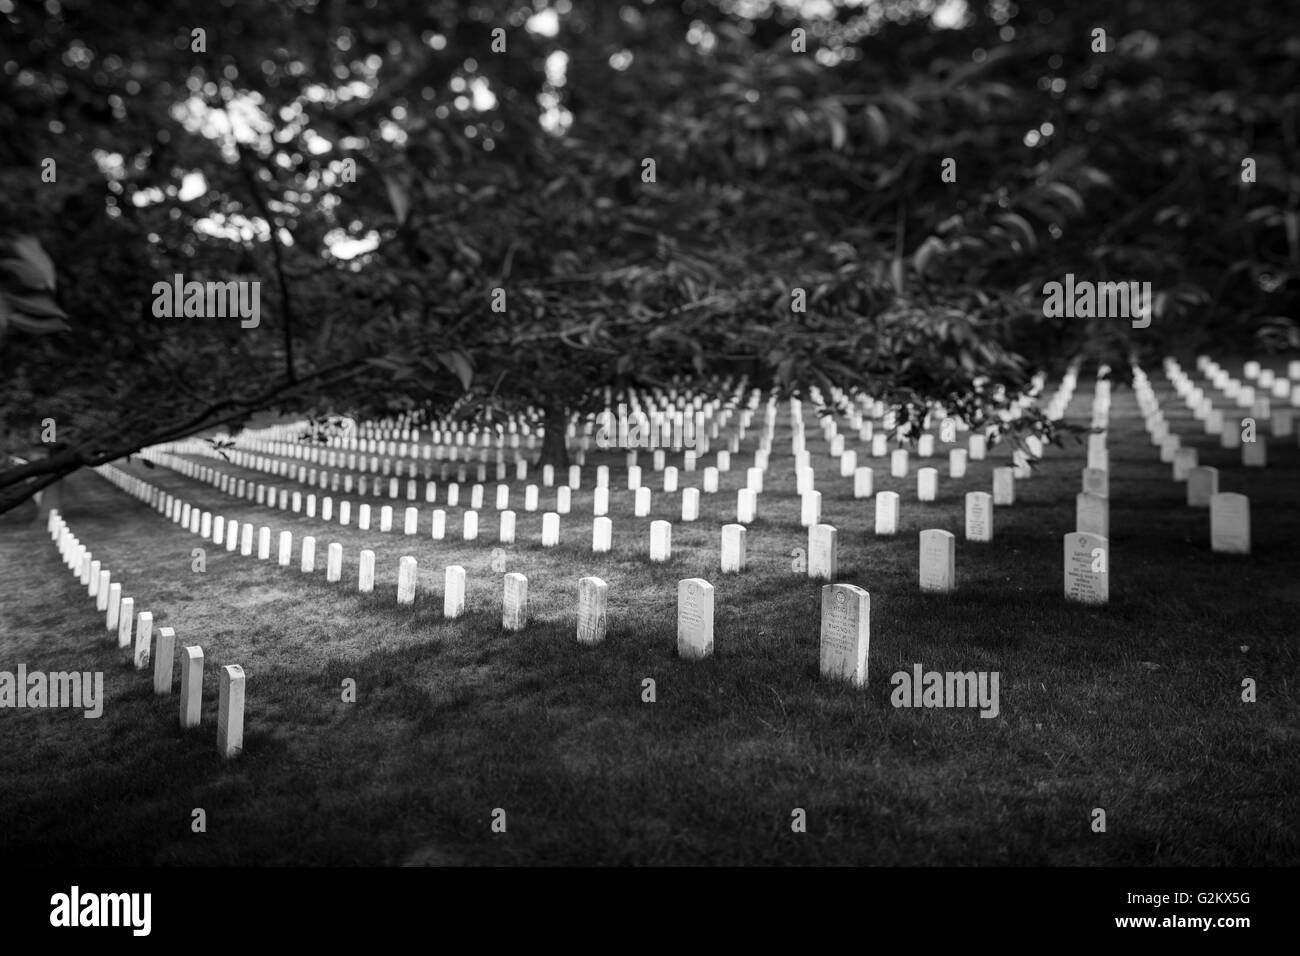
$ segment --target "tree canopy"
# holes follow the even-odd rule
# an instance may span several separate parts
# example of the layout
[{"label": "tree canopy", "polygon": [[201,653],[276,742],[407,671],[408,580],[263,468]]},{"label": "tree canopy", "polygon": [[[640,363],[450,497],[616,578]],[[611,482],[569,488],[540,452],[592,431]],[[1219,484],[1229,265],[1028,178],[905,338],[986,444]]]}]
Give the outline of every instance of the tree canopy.
[{"label": "tree canopy", "polygon": [[[518,0],[235,0],[180,3],[0,0],[0,185],[9,250],[0,260],[0,511],[75,469],[264,411],[379,413],[418,405],[485,415],[541,408],[556,416],[588,410],[595,391],[730,374],[794,394],[831,384],[915,409],[940,400],[974,420],[1019,396],[1035,370],[1087,353],[1122,368],[1128,352],[1218,347],[1300,348],[1295,309],[1300,281],[1300,177],[1296,172],[1300,31],[1279,28],[1278,11],[1197,1],[1174,5],[1107,0],[1086,4],[888,0],[853,2]],[[1043,284],[1065,275],[1152,282],[1155,312],[1149,325],[1044,316]],[[154,315],[154,286],[179,274],[192,281],[259,281],[262,321]]]}]

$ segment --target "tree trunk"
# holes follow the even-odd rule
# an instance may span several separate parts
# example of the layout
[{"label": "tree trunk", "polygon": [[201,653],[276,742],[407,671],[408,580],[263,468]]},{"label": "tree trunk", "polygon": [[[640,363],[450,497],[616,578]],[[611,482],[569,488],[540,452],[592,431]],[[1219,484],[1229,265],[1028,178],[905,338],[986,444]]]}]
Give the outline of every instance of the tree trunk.
[{"label": "tree trunk", "polygon": [[567,436],[568,418],[566,406],[561,401],[546,404],[544,411],[544,435],[537,466],[552,465],[557,472],[567,471],[570,463],[567,448]]}]

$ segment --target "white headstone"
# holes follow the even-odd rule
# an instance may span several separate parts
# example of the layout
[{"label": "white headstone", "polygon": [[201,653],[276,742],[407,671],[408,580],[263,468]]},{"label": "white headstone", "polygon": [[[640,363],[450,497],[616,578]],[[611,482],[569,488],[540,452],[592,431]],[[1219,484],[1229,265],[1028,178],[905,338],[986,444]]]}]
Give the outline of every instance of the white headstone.
[{"label": "white headstone", "polygon": [[315,538],[311,536],[306,536],[302,539],[301,548],[300,568],[302,573],[310,573],[314,571],[314,562]]},{"label": "white headstone", "polygon": [[131,644],[134,621],[134,599],[130,597],[122,597],[120,600],[117,633],[119,648],[129,648]]},{"label": "white headstone", "polygon": [[824,585],[822,589],[820,633],[820,673],[823,678],[833,680],[846,680],[858,688],[866,685],[868,673],[869,643],[870,594],[862,588],[843,583]]},{"label": "white headstone", "polygon": [[980,461],[985,459],[987,454],[987,438],[982,434],[972,434],[969,439],[968,443],[969,455],[969,460],[974,461]]},{"label": "white headstone", "polygon": [[499,543],[508,544],[515,542],[516,526],[516,517],[515,512],[508,510],[500,512],[499,519]]},{"label": "white headstone", "polygon": [[683,522],[689,522],[697,520],[699,516],[699,507],[700,493],[698,489],[692,487],[683,489],[682,494],[682,508],[681,517]]},{"label": "white headstone", "polygon": [[451,619],[458,618],[465,610],[465,584],[466,576],[465,569],[458,565],[446,566],[445,573],[444,596],[444,617]]},{"label": "white headstone", "polygon": [[1109,492],[1109,486],[1108,471],[1101,469],[1085,468],[1082,473],[1082,491],[1088,493],[1108,498]]},{"label": "white headstone", "polygon": [[153,686],[155,695],[170,695],[172,686],[175,649],[175,633],[172,627],[162,627],[159,631],[157,643],[153,656],[154,668]]},{"label": "white headstone", "polygon": [[528,615],[528,582],[525,575],[515,572],[504,575],[502,627],[508,631],[520,631],[527,625]]},{"label": "white headstone", "polygon": [[974,491],[966,494],[965,534],[967,541],[988,542],[993,540],[993,532],[994,507],[991,493]]},{"label": "white headstone", "polygon": [[650,538],[650,561],[655,562],[661,562],[668,561],[671,556],[671,523],[665,520],[651,521]]},{"label": "white headstone", "polygon": [[908,470],[908,453],[906,449],[895,449],[891,455],[891,477],[900,478],[906,477]]},{"label": "white headstone", "polygon": [[875,515],[875,535],[892,535],[897,533],[899,520],[899,496],[897,492],[887,491],[878,493],[875,497],[876,502]]},{"label": "white headstone", "polygon": [[918,500],[922,502],[934,502],[937,496],[937,490],[938,470],[928,467],[919,469],[917,473],[917,492]]},{"label": "white headstone", "polygon": [[292,558],[292,533],[288,531],[282,531],[279,536],[278,553],[278,565],[286,567],[290,565]]},{"label": "white headstone", "polygon": [[920,573],[919,578],[921,590],[945,593],[951,593],[955,588],[955,536],[946,530],[936,529],[928,529],[920,532]]},{"label": "white headstone", "polygon": [[832,525],[817,523],[809,529],[807,560],[807,573],[809,577],[833,581],[838,574],[838,552],[837,531]]},{"label": "white headstone", "polygon": [[554,547],[559,544],[560,530],[560,517],[558,513],[547,512],[543,514],[542,527],[542,547]]},{"label": "white headstone", "polygon": [[746,488],[738,489],[737,508],[737,522],[743,524],[752,523],[756,518],[756,494],[753,490]]},{"label": "white headstone", "polygon": [[1076,494],[1076,531],[1096,535],[1103,538],[1109,538],[1109,499],[1101,496],[1085,493]]},{"label": "white headstone", "polygon": [[149,665],[152,638],[153,616],[151,612],[143,611],[138,613],[133,655],[133,662],[136,670],[142,670]]},{"label": "white headstone", "polygon": [[710,583],[699,577],[679,580],[678,594],[677,648],[679,657],[686,659],[697,659],[707,657],[713,653],[714,589]]},{"label": "white headstone", "polygon": [[577,625],[577,640],[581,643],[592,645],[602,642],[606,637],[608,586],[600,577],[588,576],[580,579],[579,585]]},{"label": "white headstone", "polygon": [[645,517],[649,516],[651,509],[651,489],[647,486],[639,486],[634,493],[634,513],[636,517]]},{"label": "white headstone", "polygon": [[342,543],[334,542],[328,546],[327,553],[327,582],[333,583],[341,580],[342,560]]},{"label": "white headstone", "polygon": [[870,498],[874,491],[874,476],[873,469],[866,466],[855,468],[853,473],[854,479],[854,499]]},{"label": "white headstone", "polygon": [[1221,492],[1213,495],[1210,500],[1211,524],[1211,542],[1213,551],[1223,553],[1249,554],[1251,549],[1251,534],[1249,498],[1244,494]]},{"label": "white headstone", "polygon": [[478,531],[478,517],[477,512],[471,510],[465,512],[463,516],[463,539],[468,541],[477,539]]},{"label": "white headstone", "polygon": [[608,498],[609,492],[607,486],[599,486],[594,490],[593,499],[593,514],[596,516],[605,516],[608,512]]},{"label": "white headstone", "polygon": [[993,502],[995,506],[1010,506],[1015,504],[1015,484],[1013,468],[1008,467],[1000,467],[993,470]]},{"label": "white headstone", "polygon": [[416,558],[412,556],[404,556],[400,558],[397,593],[397,604],[402,605],[409,605],[414,604],[415,600],[418,570]]},{"label": "white headstone", "polygon": [[257,559],[262,560],[266,560],[270,558],[271,536],[271,529],[265,525],[258,529]]},{"label": "white headstone", "polygon": [[198,726],[201,720],[202,682],[204,659],[202,648],[198,646],[188,646],[183,649],[180,702],[180,725],[183,730]]},{"label": "white headstone", "polygon": [[228,665],[222,668],[219,677],[218,734],[218,750],[223,758],[230,759],[238,756],[243,751],[243,736],[245,689],[245,675],[240,665]]},{"label": "white headstone", "polygon": [[721,550],[721,569],[723,573],[738,573],[744,570],[746,566],[746,528],[740,524],[727,524],[722,527]]},{"label": "white headstone", "polygon": [[372,550],[365,549],[360,552],[360,558],[358,584],[358,592],[363,593],[372,593],[374,586],[375,554]]},{"label": "white headstone", "polygon": [[966,449],[958,448],[954,448],[949,451],[949,473],[951,478],[961,478],[965,476],[967,470],[968,452]]},{"label": "white headstone", "polygon": [[1195,467],[1189,472],[1187,486],[1187,503],[1189,507],[1206,508],[1210,507],[1212,496],[1218,493],[1218,481],[1219,475],[1217,467]]},{"label": "white headstone", "polygon": [[596,517],[593,523],[593,539],[592,547],[593,553],[602,553],[610,551],[612,547],[612,520],[607,517]]},{"label": "white headstone", "polygon": [[801,526],[810,527],[819,523],[821,518],[821,507],[822,497],[820,492],[814,491],[807,491],[802,494],[801,501]]},{"label": "white headstone", "polygon": [[1104,604],[1108,602],[1109,560],[1108,539],[1094,534],[1074,532],[1063,536],[1064,572],[1063,585],[1065,597],[1070,600],[1093,604]]}]

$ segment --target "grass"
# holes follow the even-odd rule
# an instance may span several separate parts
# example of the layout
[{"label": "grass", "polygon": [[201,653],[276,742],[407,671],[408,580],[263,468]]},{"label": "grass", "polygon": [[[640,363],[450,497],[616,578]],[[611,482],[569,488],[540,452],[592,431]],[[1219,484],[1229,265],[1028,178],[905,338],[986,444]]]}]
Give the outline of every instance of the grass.
[{"label": "grass", "polygon": [[[1251,496],[1255,552],[1248,559],[1210,553],[1208,511],[1191,509],[1142,431],[1131,392],[1117,390],[1111,415],[1111,604],[1099,609],[1061,599],[1061,536],[1072,528],[1083,450],[1051,448],[1033,480],[1018,483],[1016,506],[997,509],[992,544],[964,542],[963,493],[987,489],[1005,447],[955,481],[940,457],[940,501],[916,503],[914,478],[890,479],[887,459],[875,460],[876,489],[902,493],[899,536],[874,537],[874,501],[856,501],[808,418],[824,520],[840,529],[840,578],[872,592],[870,675],[865,691],[818,680],[819,583],[791,571],[790,549],[804,547],[784,416],[743,576],[718,573],[719,526],[734,519],[735,493],[752,458],[752,435],[693,526],[679,522],[680,495],[656,494],[651,518],[632,519],[631,492],[613,492],[614,552],[591,555],[591,487],[576,492],[556,549],[540,549],[541,514],[522,512],[522,489],[512,482],[519,545],[498,546],[491,481],[476,543],[459,542],[460,509],[449,509],[447,541],[428,538],[430,506],[421,502],[421,535],[382,534],[315,520],[248,504],[163,469],[127,469],[205,509],[295,533],[294,564],[288,569],[205,544],[92,473],[70,479],[63,514],[142,610],[206,652],[204,725],[182,733],[176,696],[154,697],[148,676],[134,673],[30,512],[0,518],[0,669],[105,671],[105,716],[85,721],[77,711],[0,710],[0,856],[45,864],[755,864],[1276,865],[1300,862],[1297,726],[1297,445],[1274,439],[1267,470],[1243,469],[1201,434],[1159,373],[1152,378],[1175,430],[1221,470],[1221,488]],[[889,675],[919,662],[933,670],[998,670],[1002,714],[890,707]],[[676,580],[703,576],[716,586],[715,657],[700,663],[675,658]],[[248,676],[245,754],[226,763],[215,752],[216,670],[225,663],[242,663]],[[957,532],[958,592],[944,598],[917,589],[918,531],[931,526]],[[590,573],[609,582],[609,638],[595,649],[575,642],[576,581]],[[502,631],[494,547],[529,578],[532,623],[518,635]],[[465,565],[469,614],[456,622],[441,619],[442,567]],[[398,557],[420,559],[420,595],[414,609],[395,606]],[[650,519],[673,520],[673,561],[651,566],[647,557]],[[354,592],[360,548],[377,552],[376,594]],[[317,535],[317,573],[297,571],[298,537]],[[343,582],[323,580],[328,542],[344,544]],[[607,462],[620,488],[622,453],[589,457],[583,480]],[[1069,414],[1084,417],[1091,388],[1082,383]],[[1257,680],[1259,702],[1242,703],[1240,681]],[[807,833],[791,832],[792,809],[807,810]],[[1091,832],[1090,812],[1105,808],[1107,832]],[[191,832],[193,808],[206,810],[207,833]],[[343,679],[357,681],[357,703],[341,702]],[[206,572],[193,572],[191,550],[206,546]],[[506,810],[507,832],[491,831],[493,809]],[[642,702],[644,679],[655,680],[656,703]]]}]

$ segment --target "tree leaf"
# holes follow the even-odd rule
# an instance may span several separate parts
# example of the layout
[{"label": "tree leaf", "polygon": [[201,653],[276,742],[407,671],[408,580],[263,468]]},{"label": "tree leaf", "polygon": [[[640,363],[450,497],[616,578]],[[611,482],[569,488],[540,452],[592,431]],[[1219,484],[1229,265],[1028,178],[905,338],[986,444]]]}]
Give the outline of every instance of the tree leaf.
[{"label": "tree leaf", "polygon": [[12,248],[16,255],[33,270],[38,278],[38,282],[26,283],[36,289],[54,291],[56,282],[54,264],[35,237],[26,235],[18,238],[11,243]]}]

